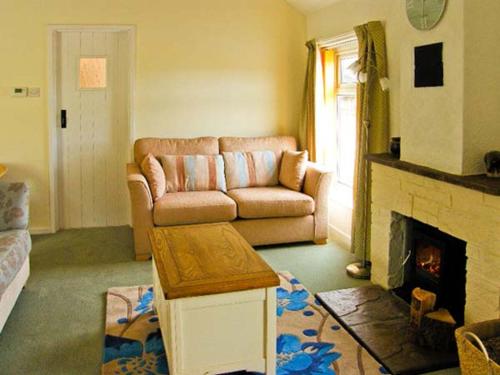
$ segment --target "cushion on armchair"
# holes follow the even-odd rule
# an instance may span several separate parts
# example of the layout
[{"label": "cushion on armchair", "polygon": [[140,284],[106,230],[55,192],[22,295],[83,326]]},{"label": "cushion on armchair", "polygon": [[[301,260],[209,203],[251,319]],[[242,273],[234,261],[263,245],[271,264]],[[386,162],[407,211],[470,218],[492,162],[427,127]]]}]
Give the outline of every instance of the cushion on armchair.
[{"label": "cushion on armchair", "polygon": [[229,190],[238,188],[242,188],[264,186],[273,186],[278,185],[278,178],[279,158],[274,151],[253,151],[249,152],[223,152],[227,185]]},{"label": "cushion on armchair", "polygon": [[279,182],[284,186],[290,189],[301,192],[307,168],[308,156],[308,151],[285,151],[283,155],[281,165],[279,177]]},{"label": "cushion on armchair", "polygon": [[28,225],[29,214],[28,204],[29,206],[29,197],[28,188],[25,183],[0,183],[0,231],[3,231],[17,229],[26,229]]}]

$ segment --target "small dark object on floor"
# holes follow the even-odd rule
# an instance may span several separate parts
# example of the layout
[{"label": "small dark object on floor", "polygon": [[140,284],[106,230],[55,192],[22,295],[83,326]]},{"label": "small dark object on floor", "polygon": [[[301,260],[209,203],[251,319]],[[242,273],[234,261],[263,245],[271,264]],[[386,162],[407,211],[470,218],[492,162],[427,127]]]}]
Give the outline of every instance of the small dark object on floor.
[{"label": "small dark object on floor", "polygon": [[400,298],[378,286],[367,286],[363,287],[318,293],[316,296],[321,303],[344,327],[355,338],[392,374],[401,375],[418,374],[458,366],[457,350],[437,351],[419,346],[412,342],[409,323],[410,315],[410,306]]}]

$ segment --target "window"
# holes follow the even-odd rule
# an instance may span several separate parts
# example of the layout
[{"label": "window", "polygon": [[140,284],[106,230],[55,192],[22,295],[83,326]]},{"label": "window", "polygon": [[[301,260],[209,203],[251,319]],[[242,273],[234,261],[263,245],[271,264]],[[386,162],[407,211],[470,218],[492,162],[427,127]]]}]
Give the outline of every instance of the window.
[{"label": "window", "polygon": [[[330,195],[333,207],[332,211],[347,212],[353,206],[352,190],[354,177],[356,150],[356,132],[357,126],[356,112],[357,102],[356,98],[357,84],[357,75],[348,68],[357,60],[357,42],[354,35],[347,41],[334,41],[331,45],[320,47],[320,57],[317,69],[323,73],[318,75],[316,84],[317,90],[317,117],[317,127],[318,161],[329,166],[335,173]],[[340,227],[347,225],[337,223]]]},{"label": "window", "polygon": [[340,56],[338,65],[340,74],[340,85],[352,85],[357,83],[357,79],[356,74],[348,68],[357,60],[357,54],[348,54],[346,55]]},{"label": "window", "polygon": [[333,156],[336,162],[337,182],[347,186],[352,187],[354,174],[355,160],[356,131],[356,86],[357,78],[355,74],[347,68],[357,60],[357,54],[352,52],[337,53],[335,68],[337,76],[334,94],[335,118],[334,123],[336,143],[336,155]]},{"label": "window", "polygon": [[336,173],[335,183],[343,185],[347,189],[352,188],[354,175],[356,143],[356,94],[357,76],[349,67],[358,60],[356,46],[353,42],[333,48],[324,48],[321,52],[321,62],[323,71],[322,78],[322,88],[324,92],[324,104],[321,110],[321,140],[323,152],[322,161],[328,164]]},{"label": "window", "polygon": [[79,63],[79,89],[101,89],[106,88],[106,58],[100,57],[86,57],[84,58],[80,58]]}]

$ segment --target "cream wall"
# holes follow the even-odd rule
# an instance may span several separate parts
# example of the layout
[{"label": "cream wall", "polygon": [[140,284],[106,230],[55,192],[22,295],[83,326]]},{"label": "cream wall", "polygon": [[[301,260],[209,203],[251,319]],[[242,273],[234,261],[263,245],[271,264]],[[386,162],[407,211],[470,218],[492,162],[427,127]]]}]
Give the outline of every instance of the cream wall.
[{"label": "cream wall", "polygon": [[[129,0],[43,0],[1,0],[0,6],[0,118],[2,131],[0,139],[0,162],[7,164],[10,170],[5,180],[23,180],[29,183],[31,190],[31,226],[36,230],[48,229],[50,221],[49,213],[47,94],[47,26],[51,24],[131,24],[137,26],[136,57],[136,99],[135,136],[191,137],[205,135],[246,135],[297,134],[305,65],[305,17],[292,8],[283,0],[158,0],[145,2]],[[41,97],[20,99],[9,97],[9,89],[14,86],[41,87]]]},{"label": "cream wall", "polygon": [[[498,17],[500,13],[500,3],[496,0],[482,0],[480,6],[476,0],[455,0],[449,1],[442,21],[433,30],[424,32],[413,29],[407,22],[402,25],[400,68],[401,74],[401,115],[402,159],[412,162],[455,174],[468,175],[484,173],[483,155],[488,151],[500,148],[500,79],[500,50],[496,47],[500,28]],[[433,88],[411,88],[413,75],[413,46],[443,41],[444,86]]]},{"label": "cream wall", "polygon": [[[401,111],[401,159],[407,161],[455,174],[463,174],[463,145],[464,59],[464,0],[454,0],[448,2],[446,11],[440,23],[430,31],[420,31],[415,29],[407,22],[402,23],[400,31]],[[413,88],[414,78],[414,46],[443,42],[444,87]],[[403,9],[402,18],[406,16]]]},{"label": "cream wall", "polygon": [[495,150],[500,150],[500,50],[498,43],[500,32],[500,23],[498,17],[500,13],[500,0],[481,0],[481,7],[474,1],[466,0],[464,12],[465,35],[464,98],[465,105],[464,110],[464,174],[471,174],[484,171],[483,156],[486,151]]}]

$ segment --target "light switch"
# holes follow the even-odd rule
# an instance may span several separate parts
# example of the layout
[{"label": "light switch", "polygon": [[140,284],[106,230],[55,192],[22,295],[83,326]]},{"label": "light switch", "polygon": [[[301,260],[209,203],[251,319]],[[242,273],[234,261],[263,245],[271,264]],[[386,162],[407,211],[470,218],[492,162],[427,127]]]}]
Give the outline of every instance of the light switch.
[{"label": "light switch", "polygon": [[11,96],[14,97],[26,97],[27,95],[28,89],[25,87],[13,87],[11,91]]},{"label": "light switch", "polygon": [[30,87],[32,88],[28,88],[28,96],[31,97],[39,97],[40,95],[40,88],[38,87]]}]

